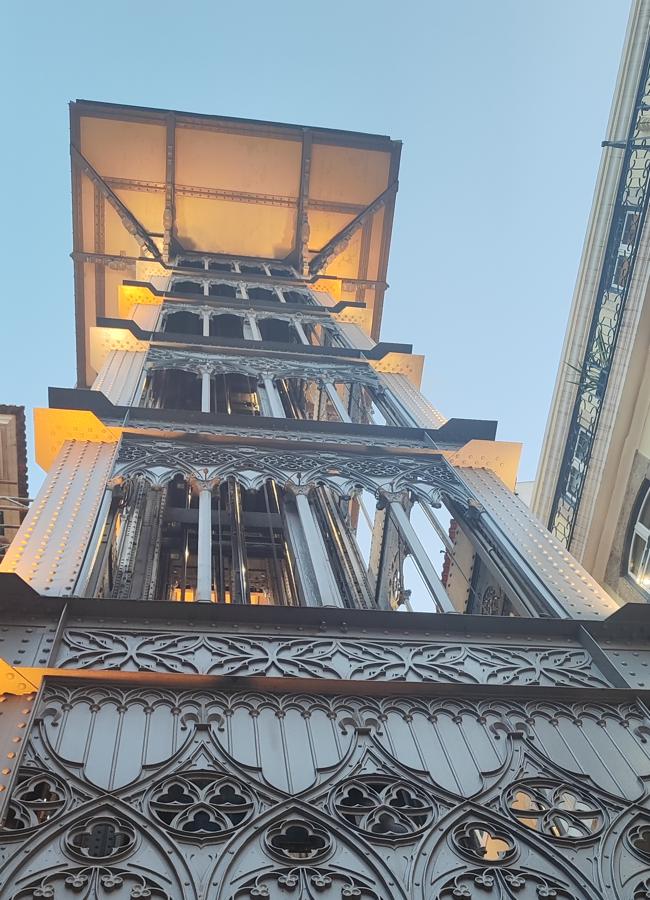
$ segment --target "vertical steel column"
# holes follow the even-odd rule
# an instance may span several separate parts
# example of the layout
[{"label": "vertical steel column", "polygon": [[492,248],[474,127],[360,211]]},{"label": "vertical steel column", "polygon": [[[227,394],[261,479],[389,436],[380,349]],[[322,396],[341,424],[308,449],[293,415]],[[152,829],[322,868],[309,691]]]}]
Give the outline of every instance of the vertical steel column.
[{"label": "vertical steel column", "polygon": [[398,404],[395,403],[393,398],[388,390],[383,390],[371,387],[370,391],[372,399],[388,423],[399,426],[410,427],[416,426],[416,422],[406,415]]},{"label": "vertical steel column", "polygon": [[429,557],[416,532],[402,504],[402,500],[386,495],[389,505],[390,512],[400,532],[410,551],[414,561],[434,600],[439,612],[457,612],[447,593],[434,568]]},{"label": "vertical steel column", "polygon": [[255,314],[247,314],[245,318],[247,323],[253,340],[258,341],[262,341],[262,337],[256,318]]},{"label": "vertical steel column", "polygon": [[326,547],[318,524],[315,518],[307,493],[296,489],[295,494],[296,505],[303,533],[308,547],[319,593],[321,605],[344,606],[331,566]]},{"label": "vertical steel column", "polygon": [[311,343],[308,338],[301,323],[298,319],[294,319],[293,324],[297,333],[301,343],[307,345]]},{"label": "vertical steel column", "polygon": [[210,395],[211,379],[211,374],[210,370],[206,368],[202,368],[200,371],[201,375],[201,412],[208,413],[211,411]]},{"label": "vertical steel column", "polygon": [[212,586],[212,518],[211,511],[212,485],[208,482],[197,482],[199,494],[198,521],[197,574],[196,597],[197,602],[210,602]]},{"label": "vertical steel column", "polygon": [[332,403],[342,422],[351,423],[351,418],[346,408],[337,391],[335,386],[332,382],[324,381],[323,386],[327,395]]},{"label": "vertical steel column", "polygon": [[247,566],[245,540],[242,516],[241,499],[241,488],[234,478],[230,477],[228,481],[228,504],[230,521],[231,543],[231,603],[249,603],[249,596],[247,578]]},{"label": "vertical steel column", "polygon": [[263,376],[263,380],[264,388],[268,401],[269,408],[273,417],[281,418],[285,418],[284,408],[273,380],[270,376]]},{"label": "vertical steel column", "polygon": [[208,310],[201,310],[201,314],[203,325],[203,336],[210,336],[210,314]]}]

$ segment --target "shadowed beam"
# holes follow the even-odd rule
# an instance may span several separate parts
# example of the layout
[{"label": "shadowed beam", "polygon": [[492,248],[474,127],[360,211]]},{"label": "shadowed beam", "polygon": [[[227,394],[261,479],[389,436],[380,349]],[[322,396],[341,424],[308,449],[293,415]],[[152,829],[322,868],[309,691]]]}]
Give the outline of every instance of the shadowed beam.
[{"label": "shadowed beam", "polygon": [[399,183],[395,180],[373,201],[347,225],[329,240],[325,246],[313,257],[309,265],[309,273],[313,275],[320,271],[330,260],[346,246],[357,230],[359,230],[372,215],[385,205],[388,200],[395,195]]},{"label": "shadowed beam", "polygon": [[303,275],[307,275],[306,264],[306,257],[309,234],[308,209],[309,184],[312,152],[312,131],[306,127],[303,131],[300,187],[296,223],[296,236],[293,257],[294,255],[296,269]]},{"label": "shadowed beam", "polygon": [[164,235],[163,240],[163,258],[168,264],[173,251],[172,247],[174,239],[175,207],[174,189],[175,185],[175,131],[176,123],[174,114],[169,114],[166,118],[166,171],[165,194],[165,204],[163,220]]},{"label": "shadowed beam", "polygon": [[144,228],[101,177],[75,146],[71,144],[71,153],[73,161],[90,179],[107,201],[114,208],[127,232],[137,239],[157,260],[161,261],[161,255],[157,247]]}]

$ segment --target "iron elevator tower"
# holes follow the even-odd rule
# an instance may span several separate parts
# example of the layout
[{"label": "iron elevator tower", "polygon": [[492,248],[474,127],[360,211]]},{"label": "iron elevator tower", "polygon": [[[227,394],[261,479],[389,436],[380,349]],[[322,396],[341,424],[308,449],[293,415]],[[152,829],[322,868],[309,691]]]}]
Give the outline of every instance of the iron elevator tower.
[{"label": "iron elevator tower", "polygon": [[291,900],[295,898],[389,900],[649,898],[650,894],[647,609],[620,609],[513,494],[519,447],[496,440],[496,423],[443,417],[419,392],[423,360],[408,346],[379,339],[401,145],[388,137],[78,101],[71,108],[78,381],[76,389],[51,388],[49,408],[35,412],[37,457],[48,476],[2,564],[0,579],[0,899]]}]

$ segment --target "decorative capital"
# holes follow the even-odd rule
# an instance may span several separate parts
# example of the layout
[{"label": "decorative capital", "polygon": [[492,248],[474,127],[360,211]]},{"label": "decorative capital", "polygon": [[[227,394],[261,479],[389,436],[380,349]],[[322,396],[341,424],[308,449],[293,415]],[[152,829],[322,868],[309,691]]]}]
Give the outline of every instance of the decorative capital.
[{"label": "decorative capital", "polygon": [[199,493],[205,490],[212,491],[221,484],[221,479],[214,477],[208,476],[208,469],[203,470],[204,474],[196,476],[192,476],[189,480],[192,489]]},{"label": "decorative capital", "polygon": [[382,489],[379,492],[377,508],[381,509],[385,508],[388,503],[398,503],[403,506],[407,506],[410,505],[410,498],[408,490],[405,489],[397,491],[393,491]]}]

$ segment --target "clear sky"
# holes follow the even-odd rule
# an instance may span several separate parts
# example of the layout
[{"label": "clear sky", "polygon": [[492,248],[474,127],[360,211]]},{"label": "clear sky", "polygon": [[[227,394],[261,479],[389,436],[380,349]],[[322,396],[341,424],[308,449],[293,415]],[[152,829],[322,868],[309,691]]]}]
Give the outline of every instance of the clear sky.
[{"label": "clear sky", "polygon": [[[4,112],[1,144],[3,269],[0,401],[47,406],[47,385],[70,386],[74,381],[73,304],[67,102],[80,98],[383,133],[404,142],[382,337],[414,344],[414,351],[427,354],[423,391],[446,416],[499,419],[499,438],[525,442],[521,479],[534,476],[587,220],[629,9],[628,0],[337,0],[313,5],[291,0],[187,0],[183,2],[17,2],[3,7],[4,46],[0,61]],[[32,492],[43,476],[32,464],[30,475]]]}]

